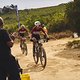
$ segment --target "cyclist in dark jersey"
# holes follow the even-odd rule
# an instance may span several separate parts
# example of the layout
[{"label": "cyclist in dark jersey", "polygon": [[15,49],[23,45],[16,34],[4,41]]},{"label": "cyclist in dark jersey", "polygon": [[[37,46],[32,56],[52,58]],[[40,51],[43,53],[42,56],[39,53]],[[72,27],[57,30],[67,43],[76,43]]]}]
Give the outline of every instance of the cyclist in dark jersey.
[{"label": "cyclist in dark jersey", "polygon": [[3,30],[3,20],[0,16],[0,80],[6,80],[7,75],[9,79],[7,80],[22,80],[20,78],[18,66],[14,56],[11,54],[11,48],[13,45],[13,39],[12,41],[8,33],[4,28]]},{"label": "cyclist in dark jersey", "polygon": [[[31,31],[31,40],[34,36],[37,40],[40,40],[40,34],[41,30],[48,38],[48,35],[44,30],[41,25],[40,21],[37,21],[33,24],[35,25]],[[33,42],[33,55],[34,57],[35,47],[35,42]]]}]

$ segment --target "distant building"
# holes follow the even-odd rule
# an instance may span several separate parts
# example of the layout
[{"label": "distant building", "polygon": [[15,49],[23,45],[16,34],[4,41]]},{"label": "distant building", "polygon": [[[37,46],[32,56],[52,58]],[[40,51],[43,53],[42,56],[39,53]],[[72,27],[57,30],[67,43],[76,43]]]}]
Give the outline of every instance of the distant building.
[{"label": "distant building", "polygon": [[10,5],[5,6],[2,8],[0,8],[0,13],[3,13],[11,11],[16,10],[17,6],[12,4],[9,6]]}]

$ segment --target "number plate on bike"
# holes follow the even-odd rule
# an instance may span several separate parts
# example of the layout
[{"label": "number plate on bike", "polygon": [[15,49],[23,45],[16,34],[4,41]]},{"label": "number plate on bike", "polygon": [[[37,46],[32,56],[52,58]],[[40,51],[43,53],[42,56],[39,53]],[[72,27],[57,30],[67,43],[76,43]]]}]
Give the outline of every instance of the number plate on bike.
[{"label": "number plate on bike", "polygon": [[22,41],[26,41],[26,38],[22,38]]},{"label": "number plate on bike", "polygon": [[38,41],[40,42],[38,43],[43,43],[45,41],[42,39]]}]

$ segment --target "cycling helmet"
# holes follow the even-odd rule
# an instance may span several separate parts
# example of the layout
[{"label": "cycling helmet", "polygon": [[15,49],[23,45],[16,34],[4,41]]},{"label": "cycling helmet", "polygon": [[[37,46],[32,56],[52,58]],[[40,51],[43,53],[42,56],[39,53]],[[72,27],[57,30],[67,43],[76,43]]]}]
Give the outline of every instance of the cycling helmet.
[{"label": "cycling helmet", "polygon": [[33,24],[38,27],[39,26],[41,25],[40,21],[37,21]]},{"label": "cycling helmet", "polygon": [[1,16],[0,18],[0,27],[4,26],[3,25],[3,20]]},{"label": "cycling helmet", "polygon": [[25,25],[21,25],[21,28],[25,28]]}]

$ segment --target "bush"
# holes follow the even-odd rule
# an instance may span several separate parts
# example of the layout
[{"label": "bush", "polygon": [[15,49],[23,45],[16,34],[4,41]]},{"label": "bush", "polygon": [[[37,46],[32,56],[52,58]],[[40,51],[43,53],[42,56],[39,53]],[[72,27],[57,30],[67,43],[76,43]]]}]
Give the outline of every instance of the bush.
[{"label": "bush", "polygon": [[53,39],[59,39],[64,38],[71,37],[73,33],[71,31],[67,31],[65,32],[53,33],[54,34],[50,35],[50,38]]},{"label": "bush", "polygon": [[67,48],[80,48],[80,40],[75,40],[71,42],[69,42],[66,44]]}]

